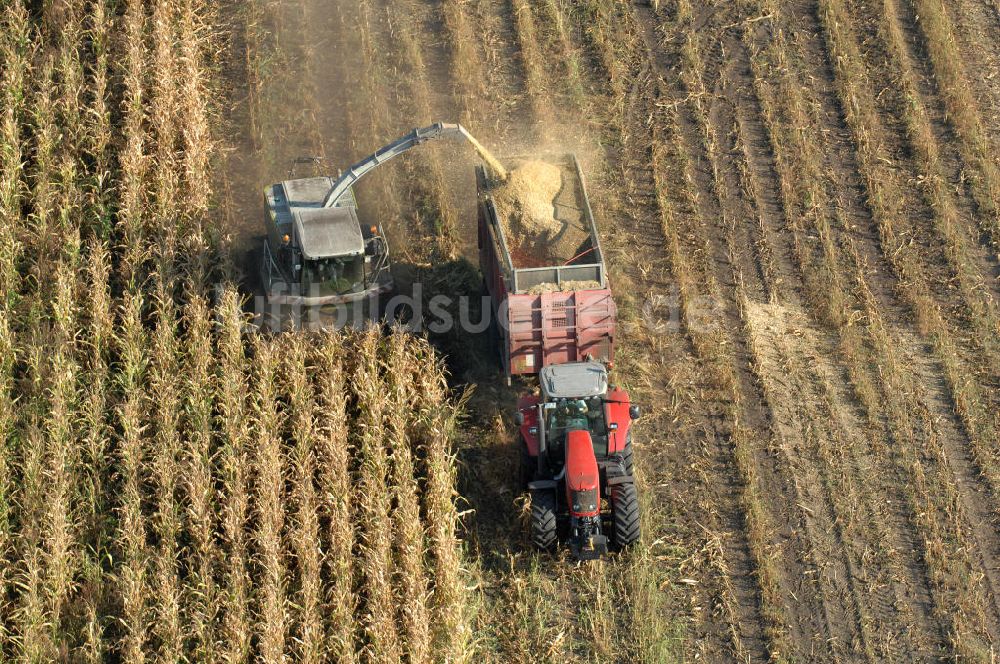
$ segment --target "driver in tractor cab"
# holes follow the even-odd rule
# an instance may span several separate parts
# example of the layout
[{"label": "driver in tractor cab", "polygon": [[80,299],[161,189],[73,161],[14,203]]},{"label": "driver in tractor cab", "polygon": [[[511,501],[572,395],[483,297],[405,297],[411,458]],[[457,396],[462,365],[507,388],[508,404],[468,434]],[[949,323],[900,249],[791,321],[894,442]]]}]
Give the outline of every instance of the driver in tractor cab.
[{"label": "driver in tractor cab", "polygon": [[574,430],[587,430],[589,427],[588,416],[588,407],[585,401],[581,399],[575,400],[564,400],[556,409],[554,427],[559,429],[560,433],[564,433]]},{"label": "driver in tractor cab", "polygon": [[599,397],[592,397],[587,403],[588,430],[594,433],[599,433],[603,426],[603,419],[602,415],[603,405],[603,400]]}]

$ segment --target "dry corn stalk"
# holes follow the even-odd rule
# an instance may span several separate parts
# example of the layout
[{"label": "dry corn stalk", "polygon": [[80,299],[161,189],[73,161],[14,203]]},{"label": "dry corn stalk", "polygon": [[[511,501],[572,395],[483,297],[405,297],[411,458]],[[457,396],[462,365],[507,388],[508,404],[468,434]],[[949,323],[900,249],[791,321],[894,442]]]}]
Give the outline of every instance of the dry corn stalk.
[{"label": "dry corn stalk", "polygon": [[395,603],[392,580],[394,572],[390,515],[392,506],[390,494],[384,490],[389,478],[385,430],[386,403],[381,376],[380,347],[382,340],[378,330],[371,329],[361,335],[356,344],[356,365],[352,382],[358,406],[356,423],[359,475],[355,493],[357,506],[358,540],[361,552],[360,569],[368,592],[361,607],[366,659],[373,662],[399,662],[401,655],[395,617]]},{"label": "dry corn stalk", "polygon": [[294,483],[294,518],[290,528],[298,575],[297,621],[298,660],[305,663],[319,662],[322,655],[323,630],[321,609],[322,595],[320,538],[316,490],[314,485],[316,424],[314,420],[315,400],[308,374],[310,370],[307,357],[306,340],[299,338],[291,340],[284,358],[293,449],[291,453]]},{"label": "dry corn stalk", "polygon": [[223,617],[221,657],[228,662],[244,662],[249,658],[252,627],[250,612],[250,581],[248,569],[248,546],[246,532],[249,515],[249,474],[248,435],[245,422],[248,415],[246,382],[248,377],[242,337],[244,318],[237,292],[230,288],[223,295],[219,311],[220,323],[218,348],[219,358],[216,375],[218,414],[216,428],[221,434],[220,464],[224,487],[221,510],[224,547],[224,588],[222,592],[226,607]]},{"label": "dry corn stalk", "polygon": [[331,660],[347,664],[357,661],[356,631],[354,617],[357,602],[354,592],[355,562],[353,551],[355,536],[352,520],[352,487],[350,473],[350,452],[348,440],[348,416],[346,411],[349,391],[346,385],[342,360],[344,349],[342,341],[338,336],[324,336],[319,352],[317,378],[319,382],[317,427],[319,436],[317,447],[318,476],[321,489],[319,501],[329,525],[324,538],[325,546],[324,567],[331,582],[325,593],[325,613],[327,617],[327,654]]},{"label": "dry corn stalk", "polygon": [[182,464],[186,499],[186,530],[191,541],[186,603],[190,630],[194,637],[193,652],[196,659],[209,664],[217,658],[215,626],[218,607],[215,571],[219,557],[215,541],[215,488],[213,474],[213,404],[212,383],[214,366],[210,311],[197,285],[189,283],[184,317],[187,333],[185,341],[184,376],[186,438]]},{"label": "dry corn stalk", "polygon": [[265,340],[257,340],[254,345],[256,372],[254,413],[256,446],[253,464],[256,475],[256,527],[255,532],[256,558],[260,571],[257,586],[257,618],[256,631],[261,659],[267,663],[285,662],[285,645],[287,624],[285,555],[282,544],[282,533],[285,521],[285,502],[283,493],[285,470],[284,457],[280,437],[283,427],[282,415],[278,409],[278,394],[275,382],[278,365],[278,350]]},{"label": "dry corn stalk", "polygon": [[396,557],[399,567],[397,571],[400,599],[400,619],[405,637],[407,661],[416,664],[430,661],[431,651],[430,613],[428,607],[428,586],[424,568],[425,549],[423,524],[420,515],[420,503],[411,442],[407,426],[408,410],[417,397],[410,378],[421,370],[407,351],[407,335],[398,329],[390,338],[386,361],[389,369],[389,402],[387,410],[387,435],[391,452],[391,483],[395,507],[392,513]]}]

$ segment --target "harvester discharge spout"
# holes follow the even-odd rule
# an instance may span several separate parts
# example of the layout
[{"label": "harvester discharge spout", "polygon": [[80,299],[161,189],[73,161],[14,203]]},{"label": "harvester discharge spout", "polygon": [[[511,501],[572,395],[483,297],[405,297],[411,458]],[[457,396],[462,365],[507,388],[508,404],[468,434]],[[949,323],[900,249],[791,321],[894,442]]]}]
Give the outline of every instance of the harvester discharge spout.
[{"label": "harvester discharge spout", "polygon": [[507,170],[498,159],[478,141],[459,123],[438,123],[417,129],[378,150],[347,169],[334,183],[323,202],[323,207],[328,208],[335,207],[340,197],[363,177],[380,165],[428,141],[444,137],[462,138],[468,141],[499,180],[504,181],[508,178]]}]

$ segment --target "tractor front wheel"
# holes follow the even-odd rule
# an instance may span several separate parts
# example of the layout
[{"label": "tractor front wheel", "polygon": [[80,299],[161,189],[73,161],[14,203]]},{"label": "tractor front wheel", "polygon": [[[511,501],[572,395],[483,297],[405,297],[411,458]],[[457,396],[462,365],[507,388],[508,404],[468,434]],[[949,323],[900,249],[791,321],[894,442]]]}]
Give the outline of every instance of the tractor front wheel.
[{"label": "tractor front wheel", "polygon": [[555,547],[557,540],[557,498],[554,490],[533,490],[531,494],[531,538],[534,545],[540,549],[550,551]]},{"label": "tractor front wheel", "polygon": [[636,487],[633,483],[624,483],[611,486],[610,496],[612,507],[614,538],[614,545],[620,550],[634,543],[639,539],[640,531],[639,505]]},{"label": "tractor front wheel", "polygon": [[632,476],[634,473],[633,452],[631,434],[630,432],[627,437],[625,446],[621,453],[622,464],[626,475]]}]

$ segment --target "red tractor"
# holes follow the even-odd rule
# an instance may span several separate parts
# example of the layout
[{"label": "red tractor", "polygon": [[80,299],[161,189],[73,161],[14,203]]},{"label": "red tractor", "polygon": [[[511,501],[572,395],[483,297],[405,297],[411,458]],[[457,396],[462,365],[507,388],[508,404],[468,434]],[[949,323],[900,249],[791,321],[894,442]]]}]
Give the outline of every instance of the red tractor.
[{"label": "red tractor", "polygon": [[610,547],[621,550],[639,539],[639,506],[632,470],[631,422],[639,416],[639,407],[631,404],[628,393],[609,384],[607,369],[598,362],[588,361],[546,366],[539,373],[540,394],[521,397],[514,419],[520,430],[522,445],[522,480],[531,494],[531,536],[534,544],[544,550],[552,550],[560,539],[568,540],[573,555],[582,560],[602,558]]}]

